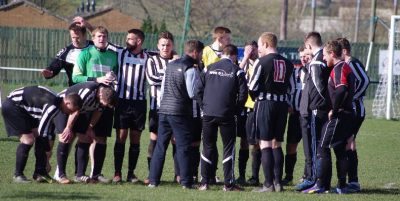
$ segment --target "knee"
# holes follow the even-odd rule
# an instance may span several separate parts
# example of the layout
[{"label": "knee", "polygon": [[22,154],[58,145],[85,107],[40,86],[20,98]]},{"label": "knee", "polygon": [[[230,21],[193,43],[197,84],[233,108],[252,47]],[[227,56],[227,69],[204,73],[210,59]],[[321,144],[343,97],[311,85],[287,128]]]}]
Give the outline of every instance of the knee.
[{"label": "knee", "polygon": [[22,144],[33,145],[35,141],[35,137],[34,137],[33,133],[28,133],[30,134],[22,134],[20,137],[20,141]]}]

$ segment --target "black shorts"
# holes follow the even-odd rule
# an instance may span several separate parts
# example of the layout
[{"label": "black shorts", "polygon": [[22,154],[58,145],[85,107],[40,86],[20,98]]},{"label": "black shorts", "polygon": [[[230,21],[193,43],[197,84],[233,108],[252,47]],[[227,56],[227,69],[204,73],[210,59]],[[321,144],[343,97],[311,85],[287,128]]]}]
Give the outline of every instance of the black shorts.
[{"label": "black shorts", "polygon": [[191,127],[193,135],[192,136],[193,142],[197,142],[201,141],[202,127],[202,119],[199,117],[195,117],[197,118],[193,118],[192,125]]},{"label": "black shorts", "polygon": [[286,102],[281,102],[266,100],[259,100],[257,106],[255,110],[256,132],[257,139],[266,141],[270,141],[274,139],[280,142],[284,141],[283,140],[284,134],[287,121],[287,116],[288,106]]},{"label": "black shorts", "polygon": [[149,131],[153,133],[156,133],[157,135],[158,129],[158,122],[159,116],[157,110],[150,110],[149,113]]},{"label": "black shorts", "polygon": [[147,105],[147,101],[145,100],[131,100],[119,99],[117,107],[115,109],[114,128],[119,129],[132,129],[140,131],[144,130],[145,126],[146,119]]},{"label": "black shorts", "polygon": [[357,116],[359,117],[355,117],[353,123],[352,123],[353,125],[352,136],[353,134],[355,139],[358,133],[360,128],[361,128],[362,124],[365,119],[365,116],[361,117]]},{"label": "black shorts", "polygon": [[258,142],[256,138],[255,120],[254,115],[255,117],[255,114],[254,110],[250,110],[247,115],[246,126],[246,130],[247,140],[250,145],[254,145],[258,144]]},{"label": "black shorts", "polygon": [[[107,108],[105,108],[102,113],[100,118],[94,127],[94,131],[96,136],[99,137],[111,137],[113,118],[113,113],[114,113],[113,109]],[[75,133],[86,134],[93,112],[85,112],[87,113],[80,114],[75,122],[74,126],[71,130]],[[55,132],[60,135],[63,131],[67,123],[68,117],[68,115],[66,115],[59,113],[55,118]]]},{"label": "black shorts", "polygon": [[294,112],[289,114],[288,120],[287,139],[287,143],[291,144],[295,144],[299,143],[302,138],[302,132],[300,122],[300,114],[298,111],[294,111]]},{"label": "black shorts", "polygon": [[329,148],[334,148],[337,146],[342,145],[347,143],[347,139],[352,135],[352,131],[353,127],[354,116],[352,112],[341,112],[336,116],[338,117],[333,118],[325,123],[323,127],[319,145],[320,147]]},{"label": "black shorts", "polygon": [[6,131],[9,137],[10,136],[20,136],[21,134],[25,134],[32,133],[32,129],[37,128],[38,128],[39,124],[39,120],[34,118],[27,112],[22,108],[15,105],[11,100],[7,98],[4,102],[3,100],[1,111],[2,109],[2,114],[4,121]]}]

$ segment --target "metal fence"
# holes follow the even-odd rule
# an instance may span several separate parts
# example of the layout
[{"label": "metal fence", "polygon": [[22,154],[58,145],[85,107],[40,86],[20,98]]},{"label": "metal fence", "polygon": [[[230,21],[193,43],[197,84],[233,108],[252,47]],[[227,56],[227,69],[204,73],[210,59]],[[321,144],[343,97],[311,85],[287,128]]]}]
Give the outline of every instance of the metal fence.
[{"label": "metal fence", "polygon": [[[64,30],[29,28],[0,27],[0,67],[15,67],[13,70],[0,69],[0,83],[24,83],[50,85],[58,85],[67,83],[66,76],[58,76],[54,79],[50,80],[46,80],[41,76],[39,71],[15,70],[18,68],[34,68],[41,69],[47,66],[51,60],[58,52],[62,48],[70,43],[69,35],[68,31]],[[379,80],[378,69],[379,49],[387,49],[387,45],[383,44],[376,44],[372,52],[371,65],[368,73],[371,78],[372,83],[367,93],[368,98],[372,98],[376,88],[377,82]],[[353,55],[365,63],[367,59],[367,55],[369,46],[365,43],[352,44],[352,49]],[[146,34],[146,38],[144,44],[144,48],[151,50],[156,50],[157,36],[153,34]],[[125,41],[126,33],[118,33],[114,32],[110,33],[109,40],[114,43],[124,45]],[[288,47],[295,48],[299,47],[302,43],[301,41],[281,41],[279,44],[280,47]],[[245,40],[238,38],[233,38],[233,43],[242,46]],[[207,44],[211,43],[211,38],[203,38],[198,40],[200,40]],[[176,46],[181,39],[180,36],[175,36]]]}]

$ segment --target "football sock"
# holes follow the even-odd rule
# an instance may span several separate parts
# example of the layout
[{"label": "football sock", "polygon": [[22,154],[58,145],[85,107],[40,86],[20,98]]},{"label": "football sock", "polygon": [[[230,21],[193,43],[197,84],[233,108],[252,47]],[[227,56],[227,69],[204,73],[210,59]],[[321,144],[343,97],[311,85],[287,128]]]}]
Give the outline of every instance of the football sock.
[{"label": "football sock", "polygon": [[153,154],[156,144],[156,140],[150,140],[148,147],[148,158],[147,156],[148,164],[148,170],[150,170],[151,158]]},{"label": "football sock", "polygon": [[334,150],[336,157],[336,163],[338,182],[338,186],[339,188],[343,188],[346,187],[346,179],[348,167],[348,161],[347,154],[344,147],[340,147],[342,148],[335,148]]},{"label": "football sock", "polygon": [[255,149],[257,150],[252,150],[252,177],[258,179],[259,177],[259,173],[261,162],[261,150],[259,149]]},{"label": "football sock", "polygon": [[264,175],[265,177],[264,186],[269,187],[272,185],[273,185],[273,181],[274,177],[273,178],[274,172],[274,160],[272,150],[273,149],[269,147],[261,150],[261,162],[263,169]]},{"label": "football sock", "polygon": [[239,152],[238,162],[239,174],[240,177],[245,178],[245,177],[247,162],[249,158],[249,150],[247,149],[240,149]]},{"label": "football sock", "polygon": [[69,151],[70,143],[65,143],[59,142],[57,150],[57,163],[59,171],[59,177],[61,178],[65,176],[66,176],[66,167]]},{"label": "football sock", "polygon": [[23,172],[25,168],[29,154],[30,148],[31,150],[32,145],[31,145],[20,143],[17,148],[16,153],[16,163],[15,176],[19,176],[23,175]]},{"label": "football sock", "polygon": [[41,137],[37,137],[35,141],[35,156],[36,160],[35,165],[35,169],[34,173],[45,175],[47,174],[46,168],[47,162],[46,147],[48,147],[48,139]]},{"label": "football sock", "polygon": [[94,154],[94,166],[92,175],[95,179],[96,178],[101,174],[106,154],[106,149],[107,145],[105,144],[96,143],[95,145]]},{"label": "football sock", "polygon": [[77,171],[76,176],[80,177],[81,176],[85,175],[85,174],[89,159],[89,151],[90,143],[79,143],[79,141],[76,145],[77,149],[76,154],[77,167]]},{"label": "football sock", "polygon": [[128,170],[133,172],[135,170],[139,156],[140,150],[140,144],[130,144],[129,153]]},{"label": "football sock", "polygon": [[284,162],[284,158],[283,154],[282,147],[277,147],[279,148],[272,149],[274,164],[274,179],[275,183],[280,184],[282,179],[283,166]]},{"label": "football sock", "polygon": [[172,148],[173,148],[172,150],[173,154],[172,152],[174,162],[174,166],[175,176],[179,176],[180,175],[180,171],[178,161],[177,155],[176,150],[177,152],[176,145],[177,144],[172,144]]},{"label": "football sock", "polygon": [[348,182],[358,182],[358,159],[357,150],[348,150],[347,152],[347,156],[349,161],[348,162],[349,166],[348,167]]},{"label": "football sock", "polygon": [[293,179],[293,175],[294,169],[297,159],[297,153],[293,153],[295,154],[286,154],[285,159],[285,177],[291,180]]},{"label": "football sock", "polygon": [[192,170],[193,175],[194,177],[198,177],[198,172],[200,160],[200,147],[198,146],[193,146],[195,147],[191,147],[191,164],[193,169]]},{"label": "football sock", "polygon": [[124,156],[125,152],[125,143],[121,143],[115,142],[114,149],[114,163],[115,173],[117,173],[121,174],[121,172],[123,161]]}]

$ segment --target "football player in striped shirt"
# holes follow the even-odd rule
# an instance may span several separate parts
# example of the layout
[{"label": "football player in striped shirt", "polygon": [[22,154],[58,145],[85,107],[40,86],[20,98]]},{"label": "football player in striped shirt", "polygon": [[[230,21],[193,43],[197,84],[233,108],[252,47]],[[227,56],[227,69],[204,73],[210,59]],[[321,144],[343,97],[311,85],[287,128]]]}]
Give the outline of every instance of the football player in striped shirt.
[{"label": "football player in striped shirt", "polygon": [[285,159],[285,176],[282,181],[282,185],[291,185],[293,180],[293,175],[294,169],[297,159],[297,148],[298,144],[302,138],[302,133],[300,119],[300,101],[302,92],[302,88],[304,84],[304,80],[306,65],[311,61],[311,55],[306,51],[302,45],[298,50],[301,64],[296,66],[295,67],[292,76],[293,86],[289,100],[290,106],[289,105],[289,112],[287,134],[286,152]]},{"label": "football player in striped shirt", "polygon": [[126,38],[126,48],[115,47],[118,57],[118,73],[116,89],[119,100],[115,110],[114,127],[116,130],[116,141],[114,147],[114,161],[115,171],[113,179],[114,184],[122,181],[122,167],[125,150],[125,143],[128,136],[130,140],[127,181],[134,183],[138,181],[137,177],[134,173],[139,156],[140,150],[140,142],[141,134],[145,126],[147,109],[146,92],[146,77],[145,73],[146,67],[146,62],[148,55],[146,51],[142,48],[145,38],[144,33],[138,29],[129,29]]},{"label": "football player in striped shirt", "polygon": [[51,183],[52,181],[46,170],[47,159],[45,151],[49,151],[48,135],[52,135],[53,121],[55,117],[58,113],[63,113],[67,115],[78,112],[82,105],[82,99],[76,94],[71,94],[63,98],[59,97],[53,92],[46,88],[41,86],[31,86],[13,90],[2,104],[2,113],[6,129],[8,136],[18,136],[20,143],[17,148],[16,155],[16,164],[13,181],[17,183],[25,183],[30,182],[25,176],[23,172],[25,168],[31,147],[35,144],[35,156],[36,158],[35,171],[33,176],[36,181],[43,182],[43,181]]},{"label": "football player in striped shirt", "polygon": [[343,53],[344,60],[348,63],[351,68],[356,79],[355,82],[356,83],[355,92],[353,99],[353,107],[355,114],[354,129],[352,133],[353,135],[349,140],[346,148],[347,152],[347,156],[349,160],[348,175],[348,182],[347,187],[349,192],[358,192],[361,190],[360,185],[358,181],[358,156],[356,146],[356,137],[361,126],[365,118],[365,108],[363,100],[370,81],[365,69],[364,65],[356,58],[351,56],[351,46],[349,42],[346,38],[339,38],[338,41],[341,44]]},{"label": "football player in striped shirt", "polygon": [[[116,97],[115,92],[111,87],[94,82],[84,82],[72,86],[61,92],[59,96],[67,96],[70,94],[78,94],[81,98],[83,102],[82,107],[77,114],[67,116],[62,114],[58,114],[55,121],[55,129],[56,133],[59,133],[59,143],[57,151],[57,161],[59,173],[59,183],[63,184],[67,184],[71,183],[66,174],[66,165],[70,146],[75,136],[78,135],[77,150],[77,167],[76,174],[74,181],[78,183],[82,182],[86,183],[90,181],[89,177],[85,175],[86,168],[88,163],[89,147],[95,133],[103,132],[111,132],[111,127],[109,126],[110,120],[107,116],[103,116],[102,113],[108,110],[105,110],[114,106],[116,102]],[[98,180],[101,182],[98,178],[94,182]]]}]

